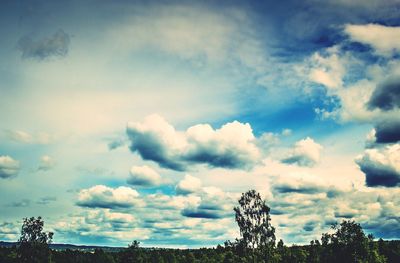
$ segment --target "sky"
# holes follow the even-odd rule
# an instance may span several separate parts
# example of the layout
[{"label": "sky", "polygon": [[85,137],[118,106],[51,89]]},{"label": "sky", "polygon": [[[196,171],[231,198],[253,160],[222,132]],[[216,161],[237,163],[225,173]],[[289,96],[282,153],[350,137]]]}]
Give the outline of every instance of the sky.
[{"label": "sky", "polygon": [[54,243],[126,246],[136,239],[146,246],[187,248],[212,246],[240,237],[233,210],[243,192],[254,189],[261,193],[271,211],[272,224],[276,229],[276,236],[287,244],[307,244],[329,230],[331,224],[345,220],[354,220],[377,238],[400,239],[400,0],[212,1],[40,1],[5,1],[0,3],[0,241],[17,241],[23,217],[43,216],[46,231],[54,231]]}]

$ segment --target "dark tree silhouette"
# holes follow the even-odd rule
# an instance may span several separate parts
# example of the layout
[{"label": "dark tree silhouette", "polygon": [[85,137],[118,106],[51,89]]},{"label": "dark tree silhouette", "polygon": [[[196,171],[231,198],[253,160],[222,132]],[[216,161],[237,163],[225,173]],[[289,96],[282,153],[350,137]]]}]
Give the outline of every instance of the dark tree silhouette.
[{"label": "dark tree silhouette", "polygon": [[29,218],[23,218],[23,224],[21,230],[21,235],[18,241],[18,257],[20,262],[48,262],[50,259],[50,250],[48,244],[51,243],[53,236],[53,232],[43,232],[44,222],[40,216],[37,218],[33,217]]},{"label": "dark tree silhouette", "polygon": [[139,248],[140,244],[140,242],[136,240],[134,240],[128,247],[129,249],[136,250]]},{"label": "dark tree silhouette", "polygon": [[326,233],[322,235],[322,243],[324,252],[322,256],[324,262],[386,262],[385,257],[379,254],[378,248],[373,241],[373,236],[371,235],[366,236],[360,224],[350,220],[345,220],[338,224],[332,225],[332,229],[335,231],[332,235]]}]

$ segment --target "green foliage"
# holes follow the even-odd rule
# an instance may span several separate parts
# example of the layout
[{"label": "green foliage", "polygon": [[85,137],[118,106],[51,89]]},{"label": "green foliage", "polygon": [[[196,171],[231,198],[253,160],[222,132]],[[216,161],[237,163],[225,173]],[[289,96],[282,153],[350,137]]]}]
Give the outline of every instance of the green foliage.
[{"label": "green foliage", "polygon": [[380,255],[384,255],[387,259],[387,262],[400,262],[400,242],[399,240],[393,241],[385,241],[381,239],[379,239],[379,241],[377,243],[378,250]]},{"label": "green foliage", "polygon": [[48,244],[51,243],[53,236],[53,232],[43,232],[44,223],[41,217],[36,218],[32,217],[30,218],[23,218],[23,224],[21,230],[21,235],[18,241],[17,257],[19,262],[39,263],[50,262],[51,255],[50,250]]},{"label": "green foliage", "polygon": [[[347,258],[341,254],[343,250],[335,250],[330,242],[325,246],[321,244],[318,240],[313,240],[310,245],[302,246],[286,246],[280,240],[268,258],[264,257],[261,252],[255,260],[253,258],[238,254],[234,243],[228,242],[228,246],[213,248],[207,248],[186,250],[172,249],[137,248],[133,249],[130,247],[119,251],[109,252],[99,249],[89,252],[69,249],[61,251],[55,250],[51,250],[51,262],[58,263],[127,263],[131,262],[136,263],[140,262],[147,263],[184,263],[188,262],[203,263],[223,263],[280,262],[284,263],[303,262],[363,262],[367,263],[380,262],[400,262],[400,241],[384,241],[382,240],[369,243],[367,253],[369,257],[362,259]],[[0,247],[0,263],[14,263],[21,262],[17,255],[18,247],[12,247],[4,248]],[[331,258],[324,258],[323,253],[327,248],[331,253]]]},{"label": "green foliage", "polygon": [[322,256],[321,258],[322,262],[344,262],[342,263],[351,262],[386,262],[386,258],[380,254],[376,245],[374,244],[372,235],[366,236],[360,225],[354,221],[350,221],[343,220],[340,225],[336,224],[332,225],[332,228],[335,232],[331,235],[326,233],[322,235]]},{"label": "green foliage", "polygon": [[245,246],[254,250],[255,248],[266,247],[272,243],[273,245],[275,241],[275,228],[270,224],[271,219],[269,213],[270,209],[262,199],[259,193],[257,193],[254,189],[242,194],[242,195],[238,202],[239,202],[239,206],[234,208],[236,221],[240,229],[240,233]]},{"label": "green foliage", "polygon": [[134,250],[138,250],[140,245],[140,242],[136,240],[134,240],[128,247],[129,249]]},{"label": "green foliage", "polygon": [[24,218],[23,220],[23,224],[21,230],[21,235],[19,239],[20,244],[21,243],[35,243],[46,244],[51,243],[52,237],[53,239],[53,235],[52,231],[47,233],[43,232],[44,222],[40,216],[37,218],[33,217],[29,218]]},{"label": "green foliage", "polygon": [[251,258],[253,262],[264,262],[274,257],[275,235],[275,229],[271,224],[270,209],[261,197],[259,193],[254,190],[251,190],[243,194],[239,200],[238,199],[239,206],[234,208],[235,214],[235,218],[240,230],[241,240],[238,240],[237,245],[244,253]]}]

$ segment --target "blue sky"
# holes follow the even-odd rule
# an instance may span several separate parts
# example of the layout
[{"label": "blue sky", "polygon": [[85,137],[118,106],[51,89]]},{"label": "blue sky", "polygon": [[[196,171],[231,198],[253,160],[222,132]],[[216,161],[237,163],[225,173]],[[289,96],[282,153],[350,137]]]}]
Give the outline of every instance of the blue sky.
[{"label": "blue sky", "polygon": [[345,219],[354,219],[377,238],[400,239],[399,197],[400,182],[400,2],[396,0],[260,1],[72,1],[46,1],[3,1],[0,10],[0,95],[0,240],[17,240],[22,217],[43,216],[47,229],[55,232],[54,242],[124,246],[136,239],[146,246],[179,247],[212,246],[238,237],[238,229],[234,221],[233,207],[242,192],[256,188],[270,205],[277,236],[289,244],[304,244],[328,231],[330,224]]}]

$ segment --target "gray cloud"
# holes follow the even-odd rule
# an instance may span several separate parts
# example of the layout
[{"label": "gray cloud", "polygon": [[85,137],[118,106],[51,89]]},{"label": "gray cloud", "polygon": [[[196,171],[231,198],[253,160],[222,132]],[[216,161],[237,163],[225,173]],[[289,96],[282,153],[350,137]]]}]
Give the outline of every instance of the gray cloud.
[{"label": "gray cloud", "polygon": [[132,152],[138,152],[144,160],[151,160],[156,162],[162,167],[167,168],[178,171],[182,171],[186,169],[184,164],[177,158],[176,160],[172,155],[171,157],[169,153],[166,145],[163,144],[156,135],[145,133],[141,133],[133,129],[128,129],[127,132],[132,142],[130,148]]},{"label": "gray cloud", "polygon": [[18,48],[22,53],[22,58],[31,58],[41,60],[51,57],[63,57],[67,55],[69,48],[70,40],[70,36],[61,29],[60,29],[50,37],[35,40],[28,36],[25,36],[19,39],[18,44]]},{"label": "gray cloud", "polygon": [[299,187],[286,184],[276,184],[278,185],[274,185],[274,191],[281,193],[295,193],[312,194],[319,193],[321,192],[321,188],[317,186],[313,185],[303,186]]},{"label": "gray cloud", "polygon": [[387,79],[387,80],[379,84],[374,91],[367,105],[368,109],[372,110],[378,108],[384,111],[392,110],[400,107],[400,76],[396,76]]},{"label": "gray cloud", "polygon": [[335,213],[334,214],[336,218],[344,218],[348,219],[355,218],[353,217],[357,216],[357,213],[358,211],[351,212],[351,211],[342,212],[340,211],[335,211]]},{"label": "gray cloud", "polygon": [[375,131],[376,143],[394,143],[400,141],[400,120],[388,120],[390,121],[386,121],[378,123],[375,127]]},{"label": "gray cloud", "polygon": [[220,218],[231,217],[233,216],[232,208],[233,206],[233,202],[230,207],[225,206],[224,201],[207,203],[209,201],[205,200],[202,200],[201,204],[199,206],[195,207],[188,207],[182,210],[181,214],[186,217],[197,218],[216,219]]},{"label": "gray cloud", "polygon": [[338,196],[341,191],[335,187],[319,183],[313,182],[309,182],[301,180],[292,180],[288,180],[285,182],[279,181],[272,184],[273,190],[274,193],[281,194],[295,193],[302,194],[306,194],[311,195],[321,193],[326,193],[327,198],[332,198]]},{"label": "gray cloud", "polygon": [[303,227],[304,232],[305,231],[308,232],[314,231],[315,227],[316,228],[318,224],[318,222],[314,221],[309,221],[305,223]]},{"label": "gray cloud", "polygon": [[396,145],[387,146],[381,149],[369,149],[365,150],[364,154],[357,157],[356,162],[359,166],[366,176],[366,184],[371,187],[378,186],[394,187],[400,184],[400,144],[394,144]]},{"label": "gray cloud", "polygon": [[365,174],[366,176],[366,184],[371,187],[378,186],[394,187],[400,184],[400,174],[394,171],[389,168],[383,166],[379,166],[372,162],[365,161],[363,162],[359,162],[360,168]]},{"label": "gray cloud", "polygon": [[249,160],[240,157],[237,152],[232,151],[228,151],[222,155],[215,148],[212,147],[208,148],[203,148],[197,149],[187,155],[184,159],[190,162],[197,163],[206,163],[213,167],[234,168],[238,168],[245,167],[248,163]]},{"label": "gray cloud", "polygon": [[201,207],[197,208],[187,208],[182,210],[181,214],[186,217],[197,218],[215,219],[222,218],[227,216],[225,212],[216,209],[210,208],[209,209],[205,208],[199,208]]},{"label": "gray cloud", "polygon": [[9,178],[13,176],[15,176],[19,173],[20,167],[19,161],[14,160],[14,159],[9,156],[0,156],[0,178]]}]

